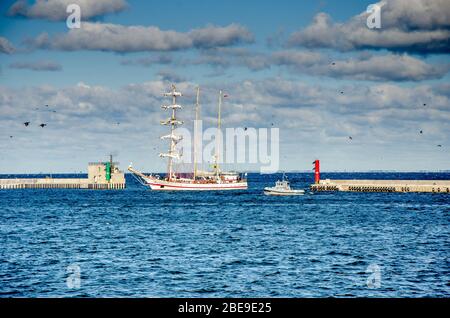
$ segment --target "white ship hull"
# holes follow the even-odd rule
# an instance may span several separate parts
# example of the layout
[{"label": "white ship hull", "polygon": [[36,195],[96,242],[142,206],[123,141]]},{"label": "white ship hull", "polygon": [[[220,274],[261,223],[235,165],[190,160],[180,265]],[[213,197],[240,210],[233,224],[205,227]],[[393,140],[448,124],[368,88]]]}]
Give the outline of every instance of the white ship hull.
[{"label": "white ship hull", "polygon": [[229,190],[245,190],[249,188],[246,181],[235,182],[219,183],[197,183],[185,181],[181,182],[177,181],[170,181],[159,179],[147,177],[143,179],[148,186],[153,190],[170,191],[194,191]]},{"label": "white ship hull", "polygon": [[304,190],[277,190],[270,188],[265,188],[264,190],[264,194],[266,195],[285,196],[299,195],[303,195],[305,194]]},{"label": "white ship hull", "polygon": [[289,181],[286,180],[284,173],[283,175],[283,179],[280,181],[279,179],[276,183],[275,187],[268,187],[264,188],[264,194],[269,195],[283,196],[294,195],[302,195],[304,194],[304,190],[296,190],[291,188],[290,185]]}]

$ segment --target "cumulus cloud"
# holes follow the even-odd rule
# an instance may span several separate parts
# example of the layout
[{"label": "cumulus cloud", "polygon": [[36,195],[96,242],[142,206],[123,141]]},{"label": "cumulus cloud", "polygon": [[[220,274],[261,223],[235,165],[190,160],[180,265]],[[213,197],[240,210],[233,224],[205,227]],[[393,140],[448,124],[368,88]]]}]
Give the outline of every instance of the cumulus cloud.
[{"label": "cumulus cloud", "polygon": [[69,51],[84,50],[109,51],[123,53],[130,52],[153,51],[168,51],[195,48],[208,48],[218,46],[228,46],[240,43],[252,43],[253,37],[247,29],[234,23],[224,27],[214,26],[210,25],[204,28],[194,29],[188,32],[179,32],[171,30],[164,31],[154,26],[128,26],[112,24],[84,22],[80,29],[71,29],[65,34],[59,34],[51,37],[45,32],[28,42],[32,47],[46,49]]},{"label": "cumulus cloud", "polygon": [[223,69],[231,67],[245,67],[253,71],[257,71],[271,68],[274,65],[294,65],[297,67],[307,67],[318,63],[325,60],[320,53],[301,51],[277,51],[271,54],[264,53],[244,48],[213,48],[215,49],[202,50],[199,57],[191,59],[186,59],[180,64],[191,65],[199,65],[204,64]]},{"label": "cumulus cloud", "polygon": [[[269,126],[273,123],[283,129],[281,135],[285,144],[291,143],[297,148],[306,142],[298,140],[306,138],[322,145],[339,145],[340,150],[348,144],[348,136],[353,136],[359,144],[371,145],[365,149],[372,151],[378,145],[385,147],[382,151],[387,155],[390,147],[404,147],[407,139],[409,145],[414,141],[419,148],[429,143],[434,144],[435,140],[445,143],[449,141],[447,136],[450,129],[450,98],[438,93],[431,86],[423,85],[412,87],[403,87],[392,84],[378,84],[367,86],[358,84],[341,86],[336,88],[326,85],[311,85],[299,81],[285,80],[281,78],[271,78],[258,81],[246,81],[233,85],[233,102],[236,106],[235,112],[241,104],[243,112],[258,114],[257,123],[262,126]],[[422,139],[418,138],[420,129],[427,133]],[[324,152],[323,157],[329,156],[331,149]],[[357,156],[355,149],[345,149]],[[314,151],[316,146],[312,145],[308,151]],[[371,156],[377,156],[376,150]],[[405,150],[404,154],[412,152]],[[246,125],[252,124],[246,121]],[[405,160],[409,159],[407,154]]]},{"label": "cumulus cloud", "polygon": [[16,69],[25,69],[35,71],[60,71],[62,70],[62,66],[58,63],[51,61],[41,60],[43,61],[29,62],[14,62],[10,64],[9,63],[9,68]]},{"label": "cumulus cloud", "polygon": [[268,54],[255,51],[244,48],[213,48],[215,49],[203,50],[198,58],[184,61],[187,64],[207,64],[215,67],[226,68],[236,66],[245,67],[253,71],[257,71],[270,68],[273,65],[281,65],[294,64],[297,66],[309,66],[319,62],[324,59],[319,53],[299,51],[279,51],[272,54]]},{"label": "cumulus cloud", "polygon": [[441,78],[449,72],[449,65],[432,65],[420,60],[407,55],[382,55],[380,56],[373,56],[367,59],[361,60],[350,60],[338,62],[329,72],[330,76],[341,77],[348,77],[357,79],[376,80],[407,81],[417,81]]},{"label": "cumulus cloud", "polygon": [[71,4],[77,4],[80,6],[82,19],[88,19],[122,11],[127,8],[127,2],[124,0],[94,0],[96,1],[88,0],[38,0],[31,5],[25,0],[16,1],[9,9],[7,13],[11,16],[21,16],[34,19],[44,19],[54,21],[59,21],[67,19],[68,14],[66,11],[67,6]]},{"label": "cumulus cloud", "polygon": [[[292,153],[292,144],[298,152],[307,144],[312,157],[318,154],[317,145],[323,145],[322,158],[329,156],[342,159],[341,166],[346,167],[346,156],[353,157],[361,154],[362,148],[367,156],[366,167],[373,167],[377,153],[376,145],[381,145],[384,155],[389,157],[389,146],[395,151],[403,145],[406,149],[396,161],[404,164],[418,147],[428,147],[434,150],[436,141],[445,145],[450,141],[450,97],[443,92],[444,87],[428,85],[405,87],[393,84],[347,84],[337,88],[332,85],[307,83],[274,77],[257,80],[247,80],[229,83],[221,87],[230,94],[224,106],[223,127],[273,127],[281,127],[281,148],[289,146],[288,153]],[[130,84],[120,88],[112,88],[81,83],[73,86],[59,88],[48,86],[12,88],[0,86],[0,141],[4,136],[15,135],[13,142],[6,138],[0,144],[1,154],[8,154],[7,161],[1,166],[28,169],[30,163],[14,161],[27,153],[33,153],[37,162],[45,166],[54,157],[57,165],[76,163],[83,170],[85,163],[113,150],[121,149],[120,153],[127,155],[120,160],[127,163],[132,161],[137,165],[153,171],[164,168],[164,162],[147,158],[157,158],[157,154],[166,145],[157,141],[163,131],[158,122],[165,114],[161,112],[160,106],[164,101],[161,93],[169,88],[163,79],[149,82]],[[195,84],[181,81],[176,87],[185,95],[179,102],[186,107],[180,114],[188,129],[193,115],[192,109],[195,98]],[[212,84],[202,86],[202,116],[215,116],[218,86]],[[34,110],[35,106],[49,104],[57,113],[43,113]],[[26,129],[21,124],[25,121],[32,121],[31,126]],[[49,123],[45,130],[36,125],[41,122]],[[347,148],[349,135],[355,136],[352,144]],[[423,129],[424,135],[418,135],[418,129]],[[98,143],[106,139],[109,143]],[[334,149],[330,145],[340,145]],[[441,164],[448,164],[448,159]]]},{"label": "cumulus cloud", "polygon": [[0,53],[10,54],[14,52],[15,50],[15,49],[11,43],[10,44],[9,40],[3,37],[0,37]]},{"label": "cumulus cloud", "polygon": [[225,27],[218,27],[213,25],[209,25],[204,28],[192,30],[189,35],[192,40],[194,47],[208,48],[212,47],[216,47],[229,46],[234,44],[243,43],[251,43],[255,40],[253,34],[244,27],[237,24],[233,23]]},{"label": "cumulus cloud", "polygon": [[445,0],[389,0],[380,2],[382,6],[382,22],[384,27],[397,27],[403,30],[425,30],[450,29],[450,3]]},{"label": "cumulus cloud", "polygon": [[330,63],[328,59],[317,53],[303,53],[292,51],[283,51],[273,54],[274,62],[278,65],[284,65],[289,67],[293,67],[293,71],[295,72],[339,78],[345,78],[361,80],[383,81],[387,80],[392,81],[417,81],[441,78],[449,72],[450,64],[442,65],[433,65],[405,54],[365,55],[354,58],[341,59]]},{"label": "cumulus cloud", "polygon": [[311,51],[287,50],[276,51],[269,54],[261,53],[242,48],[217,48],[201,51],[200,56],[196,58],[183,60],[176,64],[177,66],[190,65],[209,65],[214,68],[222,70],[233,67],[245,67],[253,71],[257,71],[276,67],[284,67],[292,74],[297,74],[361,80],[380,81],[417,81],[442,78],[450,71],[450,64],[430,64],[418,58],[406,54],[383,54],[373,55],[365,52],[355,57],[346,57],[334,60],[322,53]]},{"label": "cumulus cloud", "polygon": [[[326,85],[318,85],[306,84],[301,81],[285,80],[281,78],[268,78],[268,79],[256,81],[246,81],[235,86],[239,93],[238,96],[242,96],[242,102],[246,97],[244,96],[250,92],[258,97],[257,104],[278,107],[282,106],[287,107],[305,107],[310,106],[324,108],[334,112],[341,112],[345,107],[350,112],[365,111],[371,111],[377,109],[395,108],[409,110],[428,110],[423,107],[423,102],[427,103],[431,109],[440,109],[450,112],[450,98],[437,90],[435,86],[425,85],[418,85],[411,87],[405,87],[394,84],[389,84],[381,83],[372,85],[350,84],[346,84],[336,88]],[[340,105],[344,108],[338,109],[333,109],[334,105]],[[346,94],[339,94],[341,90]]]},{"label": "cumulus cloud", "polygon": [[[224,121],[232,114],[254,112],[258,116],[256,124],[266,124],[277,116],[293,110],[292,116],[284,118],[281,124],[287,124],[296,129],[308,124],[309,118],[302,118],[294,113],[301,110],[310,112],[316,122],[314,128],[318,129],[327,120],[318,118],[342,117],[342,123],[351,118],[365,124],[369,121],[381,123],[389,118],[387,114],[395,110],[399,120],[408,118],[419,122],[425,119],[450,123],[450,96],[444,92],[440,86],[420,85],[412,87],[404,87],[393,84],[378,84],[369,86],[358,84],[347,84],[337,88],[332,86],[312,84],[276,77],[259,80],[246,80],[228,84],[221,87],[231,95],[226,102]],[[130,123],[129,129],[133,131],[148,130],[149,124],[157,124],[160,117],[165,115],[161,113],[160,106],[163,100],[161,93],[168,89],[168,83],[161,79],[149,82],[131,84],[115,89],[103,86],[95,86],[80,82],[76,85],[63,88],[49,86],[27,87],[16,89],[0,86],[0,121],[16,120],[20,125],[22,116],[32,116],[36,105],[50,104],[58,113],[49,115],[57,127],[78,129],[85,127],[87,131],[98,132],[96,121],[114,122],[118,118],[123,118],[123,124]],[[184,94],[182,104],[189,105],[194,101],[196,84],[184,81],[176,85]],[[202,86],[202,101],[215,103],[218,89],[215,84]],[[235,124],[244,124],[245,116],[239,121],[237,117]],[[215,114],[217,107],[211,106],[211,113]],[[115,127],[109,126],[107,131],[113,131]],[[171,72],[160,72],[161,77]],[[442,117],[434,116],[440,112]]]},{"label": "cumulus cloud", "polygon": [[[165,82],[159,80],[143,83],[126,85],[118,89],[81,82],[75,85],[59,88],[50,85],[32,86],[24,86],[17,89],[0,85],[0,148],[1,160],[6,157],[13,164],[6,168],[1,162],[5,170],[16,171],[34,169],[27,165],[35,164],[37,172],[45,169],[51,162],[55,163],[54,168],[60,171],[73,171],[71,167],[79,167],[77,171],[84,170],[87,162],[100,159],[106,154],[120,149],[120,153],[135,154],[121,162],[139,162],[139,153],[153,153],[157,159],[157,152],[164,149],[152,150],[158,141],[158,137],[162,132],[158,121],[164,117],[160,107],[163,102],[162,93],[171,87]],[[190,87],[185,83],[179,83],[177,87],[183,92],[194,91],[194,86]],[[37,107],[45,110],[44,104],[57,112],[40,111]],[[141,137],[149,133],[156,138],[151,140]],[[33,156],[33,163],[26,159],[31,152]],[[30,126],[25,128],[22,123],[30,120]],[[38,126],[41,122],[49,125],[43,129]],[[108,139],[107,143],[97,142]],[[163,161],[155,160],[163,166]],[[9,135],[15,136],[11,141]],[[64,166],[69,163],[73,166]],[[4,140],[5,135],[8,139]]]},{"label": "cumulus cloud", "polygon": [[393,51],[400,51],[420,53],[450,53],[450,2],[443,0],[391,0],[377,3],[381,8],[381,29],[369,29],[365,23],[369,13],[365,12],[353,17],[344,23],[333,22],[328,14],[320,13],[315,16],[311,25],[292,34],[288,41],[287,45],[310,48],[330,48],[342,51],[365,49],[385,49]]},{"label": "cumulus cloud", "polygon": [[110,51],[123,53],[127,52],[150,51],[163,51],[185,49],[192,47],[192,41],[187,35],[173,31],[163,31],[156,27],[152,26],[148,27],[140,26],[127,26],[111,24],[95,23],[85,22],[80,29],[71,29],[67,34],[59,34],[52,38],[48,34],[44,33],[38,36],[34,41],[35,47],[39,48],[68,51],[85,50]]}]

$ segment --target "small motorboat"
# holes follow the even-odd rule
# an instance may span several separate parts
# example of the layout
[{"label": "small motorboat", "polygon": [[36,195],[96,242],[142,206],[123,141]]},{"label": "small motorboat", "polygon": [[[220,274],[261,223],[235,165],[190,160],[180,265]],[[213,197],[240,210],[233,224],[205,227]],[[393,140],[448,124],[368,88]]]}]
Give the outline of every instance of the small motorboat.
[{"label": "small motorboat", "polygon": [[265,187],[264,190],[264,194],[269,195],[304,195],[305,191],[303,190],[296,190],[291,188],[290,185],[289,181],[283,175],[283,179],[281,180],[276,181],[276,183],[274,187]]}]

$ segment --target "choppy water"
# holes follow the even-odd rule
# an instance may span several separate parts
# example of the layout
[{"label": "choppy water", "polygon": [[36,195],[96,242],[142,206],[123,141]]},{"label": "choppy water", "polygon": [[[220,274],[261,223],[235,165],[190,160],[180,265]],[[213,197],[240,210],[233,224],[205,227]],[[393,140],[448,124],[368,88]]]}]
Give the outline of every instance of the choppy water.
[{"label": "choppy water", "polygon": [[[365,296],[395,297],[450,296],[450,195],[442,194],[346,193],[321,193],[296,197],[270,197],[262,195],[262,188],[273,183],[277,176],[250,174],[250,190],[244,192],[172,193],[150,192],[128,178],[128,189],[120,191],[52,190],[0,190],[0,297],[86,296],[91,297],[119,296],[170,297],[278,297]],[[340,178],[422,178],[450,179],[450,174],[328,174],[323,177]],[[308,186],[312,174],[290,174],[292,185],[299,188]],[[80,271],[80,287],[69,283],[78,267]]]}]

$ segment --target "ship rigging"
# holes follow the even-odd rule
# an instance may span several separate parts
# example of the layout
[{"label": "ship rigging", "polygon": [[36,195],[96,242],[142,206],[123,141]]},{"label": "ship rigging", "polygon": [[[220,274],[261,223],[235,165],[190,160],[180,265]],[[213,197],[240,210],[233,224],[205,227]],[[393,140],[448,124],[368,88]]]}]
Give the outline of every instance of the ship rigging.
[{"label": "ship rigging", "polygon": [[[171,91],[163,95],[171,98],[172,103],[168,105],[162,105],[161,108],[170,111],[170,118],[160,121],[161,125],[169,126],[170,130],[169,134],[161,136],[162,140],[169,140],[169,148],[167,152],[158,154],[162,158],[167,158],[167,172],[165,177],[161,177],[156,175],[146,175],[135,169],[130,165],[128,169],[142,184],[148,186],[153,190],[243,190],[248,188],[247,180],[238,173],[222,171],[219,166],[220,150],[220,142],[218,137],[214,158],[213,172],[198,170],[198,150],[197,139],[199,115],[200,106],[199,101],[201,88],[197,87],[196,96],[194,130],[194,150],[193,158],[194,164],[192,177],[187,178],[177,175],[174,171],[174,162],[181,159],[182,153],[177,150],[177,144],[182,140],[182,136],[176,134],[176,128],[185,123],[177,118],[177,110],[181,110],[182,106],[178,103],[177,99],[183,95],[177,91],[173,84]],[[221,111],[223,94],[221,90],[219,93],[218,118],[218,132],[221,128]]]}]

